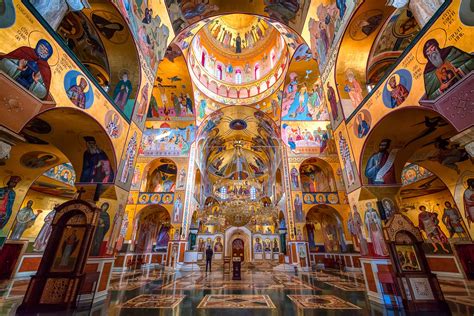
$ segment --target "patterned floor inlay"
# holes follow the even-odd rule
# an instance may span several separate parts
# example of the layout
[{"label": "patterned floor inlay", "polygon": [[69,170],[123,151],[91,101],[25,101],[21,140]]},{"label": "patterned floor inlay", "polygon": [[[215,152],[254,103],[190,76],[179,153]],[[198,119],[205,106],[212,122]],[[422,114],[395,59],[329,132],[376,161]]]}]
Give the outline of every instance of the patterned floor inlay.
[{"label": "patterned floor inlay", "polygon": [[268,295],[206,295],[196,308],[217,308],[240,309],[265,309],[276,308]]},{"label": "patterned floor inlay", "polygon": [[111,283],[109,286],[109,290],[114,291],[123,291],[121,290],[129,291],[134,290],[138,288],[142,287],[148,284],[150,282],[141,281],[143,282],[137,282],[117,283]]},{"label": "patterned floor inlay", "polygon": [[180,304],[185,297],[185,295],[153,295],[140,295],[128,301],[121,305],[121,308],[146,308],[150,309],[169,308],[173,308]]},{"label": "patterned floor inlay", "polygon": [[344,291],[362,291],[362,292],[366,291],[365,285],[363,284],[358,284],[353,282],[341,281],[337,281],[335,282],[326,282],[327,284],[340,289]]},{"label": "patterned floor inlay", "polygon": [[300,282],[287,282],[277,283],[257,280],[253,281],[206,281],[199,283],[192,280],[179,280],[168,284],[166,284],[161,287],[164,290],[204,290],[230,289],[237,290],[279,290],[283,289],[292,290],[320,290],[320,289],[311,285]]},{"label": "patterned floor inlay", "polygon": [[335,296],[331,295],[287,295],[299,308],[306,309],[361,309],[361,308],[349,302],[343,300]]}]

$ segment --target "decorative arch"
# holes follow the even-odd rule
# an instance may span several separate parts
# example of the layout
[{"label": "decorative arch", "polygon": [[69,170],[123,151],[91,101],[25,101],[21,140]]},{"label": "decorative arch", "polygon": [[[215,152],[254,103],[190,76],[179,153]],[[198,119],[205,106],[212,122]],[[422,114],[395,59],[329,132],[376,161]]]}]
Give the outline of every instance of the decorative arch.
[{"label": "decorative arch", "polygon": [[305,231],[307,235],[310,249],[315,249],[319,243],[319,245],[323,244],[326,252],[342,252],[346,251],[346,245],[343,227],[343,221],[341,216],[337,210],[327,205],[316,205],[309,210],[306,215],[306,220]]},{"label": "decorative arch", "polygon": [[[409,106],[394,110],[377,122],[368,135],[361,150],[359,167],[363,184],[374,185],[392,185],[400,183],[402,169],[407,161],[416,162],[424,161],[423,165],[434,170],[442,170],[442,174],[457,174],[456,165],[467,159],[452,164],[443,162],[441,154],[443,150],[449,150],[454,145],[450,143],[449,138],[456,134],[456,130],[442,115],[435,111],[417,106],[411,107]],[[388,161],[385,169],[378,174],[378,168],[375,164],[377,155]],[[434,157],[433,152],[437,153]]]},{"label": "decorative arch", "polygon": [[367,63],[366,80],[368,87],[373,87],[380,81],[402,53],[405,50],[421,29],[412,13],[406,6],[395,11],[385,22],[372,45]]},{"label": "decorative arch", "polygon": [[[107,92],[118,107],[129,119],[132,115],[135,101],[138,96],[141,79],[141,73],[140,60],[134,38],[128,24],[124,19],[119,11],[113,4],[104,2],[91,2],[90,7],[77,12],[68,12],[60,23],[57,30],[58,35],[62,37],[68,47],[75,54],[78,59],[87,69],[101,87]],[[122,58],[125,50],[128,54],[128,58]],[[125,87],[127,92],[123,93]]]},{"label": "decorative arch", "polygon": [[140,210],[135,216],[134,225],[134,232],[132,238],[132,243],[133,251],[140,253],[155,251],[161,251],[166,252],[167,246],[170,239],[171,218],[168,210],[162,206],[154,204],[156,205],[149,205]]},{"label": "decorative arch", "polygon": [[316,158],[309,158],[302,162],[299,168],[300,179],[303,193],[329,192],[333,192],[337,191],[336,181],[333,170],[329,163],[322,159]]},{"label": "decorative arch", "polygon": [[177,179],[178,170],[177,165],[172,159],[166,158],[157,158],[149,163],[144,169],[144,173],[145,177],[143,178],[141,186],[141,190],[145,192],[161,192],[168,193],[175,192]]},{"label": "decorative arch", "polygon": [[366,78],[366,73],[367,63],[371,49],[375,42],[376,36],[384,23],[393,12],[395,8],[388,6],[381,2],[375,1],[365,1],[356,9],[342,37],[335,63],[334,79],[337,83],[336,88],[339,95],[345,117],[349,117],[362,101],[368,93]]}]

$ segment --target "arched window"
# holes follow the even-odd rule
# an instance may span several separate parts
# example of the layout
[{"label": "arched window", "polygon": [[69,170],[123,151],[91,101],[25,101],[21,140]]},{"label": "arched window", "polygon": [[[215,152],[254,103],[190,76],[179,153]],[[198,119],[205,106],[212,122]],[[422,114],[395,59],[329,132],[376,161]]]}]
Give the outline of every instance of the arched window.
[{"label": "arched window", "polygon": [[204,68],[206,64],[206,60],[207,56],[205,51],[203,49],[201,56],[201,64]]},{"label": "arched window", "polygon": [[216,72],[216,77],[220,80],[222,80],[223,74],[222,65],[218,64],[220,65],[217,65]]},{"label": "arched window", "polygon": [[270,55],[271,56],[270,60],[271,68],[275,67],[274,66],[276,56],[275,55],[274,49],[272,49]]},{"label": "arched window", "polygon": [[254,70],[255,81],[256,79],[257,81],[260,77],[260,69],[259,64],[256,64]]},{"label": "arched window", "polygon": [[242,84],[242,74],[240,69],[237,69],[235,75],[235,83],[238,84]]}]

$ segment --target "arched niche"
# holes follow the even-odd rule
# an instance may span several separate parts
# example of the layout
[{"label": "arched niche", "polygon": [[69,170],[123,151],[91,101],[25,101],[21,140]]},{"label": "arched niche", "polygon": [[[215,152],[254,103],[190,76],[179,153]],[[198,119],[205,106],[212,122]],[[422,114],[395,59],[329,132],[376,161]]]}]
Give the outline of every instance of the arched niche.
[{"label": "arched niche", "polygon": [[[362,148],[360,159],[360,171],[363,184],[374,185],[391,185],[400,184],[402,170],[407,162],[417,163],[430,170],[439,170],[438,175],[445,177],[454,177],[463,170],[467,170],[471,165],[465,150],[452,143],[449,139],[456,134],[454,127],[442,116],[438,112],[417,106],[409,106],[392,111],[380,120],[370,131]],[[446,160],[447,156],[450,152],[456,155],[458,159]],[[453,179],[447,182],[453,183]]]},{"label": "arched niche", "polygon": [[328,192],[333,192],[337,191],[336,182],[333,170],[329,163],[321,159],[317,158],[309,158],[304,161],[300,166],[299,171],[302,190],[305,193]]},{"label": "arched niche", "polygon": [[337,84],[335,89],[337,89],[340,99],[345,117],[349,117],[362,101],[369,92],[367,87],[366,76],[366,70],[370,52],[379,31],[386,20],[390,17],[394,10],[394,7],[386,6],[384,2],[374,1],[365,1],[360,4],[353,14],[343,34],[335,63],[335,67],[334,78]]},{"label": "arched niche", "polygon": [[[77,58],[89,71],[99,84],[110,96],[118,107],[127,117],[131,117],[135,101],[138,95],[141,78],[140,60],[135,42],[127,22],[123,18],[121,14],[112,3],[96,0],[89,0],[90,7],[76,12],[69,11],[61,21],[56,31],[62,38],[64,42]],[[127,58],[122,57],[126,51]]]},{"label": "arched niche", "polygon": [[[63,196],[53,203],[63,202],[73,196],[77,186],[82,185],[88,187],[98,183],[103,184],[103,190],[111,189],[115,193],[113,186],[117,169],[117,158],[116,149],[104,128],[93,118],[79,109],[62,107],[48,110],[36,116],[27,123],[20,134],[25,140],[12,147],[10,158],[6,160],[0,174],[6,184],[11,176],[19,177],[19,181],[14,189],[16,193],[13,203],[9,206],[11,216],[4,222],[4,230],[8,230],[31,187],[33,183],[39,195]],[[69,177],[69,184],[63,184],[56,180],[47,178],[42,175],[52,168],[68,162],[76,175],[73,183]],[[46,214],[54,205],[46,203],[41,205]],[[58,177],[66,177],[59,173]],[[41,206],[37,202],[36,209]],[[52,203],[55,198],[50,198]]]},{"label": "arched niche", "polygon": [[[423,219],[420,215],[420,207],[424,206],[430,212],[436,214],[442,234],[454,242],[461,241],[471,241],[469,229],[471,225],[463,209],[459,207],[455,200],[452,192],[445,182],[436,174],[418,164],[410,163],[406,163],[402,171],[401,178],[402,185],[400,191],[400,211],[416,225],[423,225]],[[383,210],[386,218],[392,218],[395,208],[392,199],[386,198],[381,200]]]},{"label": "arched niche", "polygon": [[371,87],[375,86],[384,76],[390,67],[395,63],[398,58],[416,36],[421,29],[412,13],[407,7],[403,7],[394,11],[390,17],[385,22],[378,34],[372,45],[367,63],[366,78],[367,85]]},{"label": "arched niche", "polygon": [[[305,231],[307,235],[310,249],[316,250],[319,245],[324,245],[324,252],[337,253],[346,251],[347,247],[344,235],[342,218],[336,209],[326,205],[316,205],[310,209],[306,215],[306,220]],[[317,250],[322,252],[322,249]]]},{"label": "arched niche", "polygon": [[[21,132],[21,135],[25,138],[26,142],[14,147],[14,151],[17,146],[19,151],[26,152],[29,150],[34,151],[38,150],[38,145],[44,151],[56,149],[62,152],[67,159],[72,165],[77,174],[76,178],[76,182],[87,183],[113,183],[117,169],[116,159],[117,155],[111,140],[104,128],[93,118],[84,112],[80,110],[72,108],[53,108],[38,115],[28,122]],[[20,160],[23,154],[18,153],[18,157]],[[40,169],[44,172],[41,168],[30,168],[28,169]],[[19,166],[24,165],[20,162]]]},{"label": "arched niche", "polygon": [[139,253],[143,253],[155,251],[166,252],[168,241],[172,238],[171,233],[170,215],[167,209],[159,205],[148,205],[139,211],[135,217],[134,228],[132,239],[133,250]]},{"label": "arched niche", "polygon": [[174,192],[176,188],[176,185],[178,169],[176,163],[172,160],[168,158],[158,158],[149,163],[145,168],[146,177],[142,183],[141,187],[142,191],[147,192]]}]

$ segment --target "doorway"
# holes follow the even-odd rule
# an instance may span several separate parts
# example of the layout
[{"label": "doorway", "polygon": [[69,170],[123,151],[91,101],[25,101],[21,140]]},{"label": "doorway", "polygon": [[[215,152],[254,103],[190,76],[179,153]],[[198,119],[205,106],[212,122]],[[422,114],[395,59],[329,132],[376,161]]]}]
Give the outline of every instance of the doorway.
[{"label": "doorway", "polygon": [[232,257],[240,257],[242,263],[243,261],[244,263],[244,242],[242,239],[238,238],[232,241]]}]

